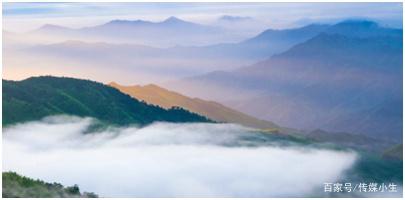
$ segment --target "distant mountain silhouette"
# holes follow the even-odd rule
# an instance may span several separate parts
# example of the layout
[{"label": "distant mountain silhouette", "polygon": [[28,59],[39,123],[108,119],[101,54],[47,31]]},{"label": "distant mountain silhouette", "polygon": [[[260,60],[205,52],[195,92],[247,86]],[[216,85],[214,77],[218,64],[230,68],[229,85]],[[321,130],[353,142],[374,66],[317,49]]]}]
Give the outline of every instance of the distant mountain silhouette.
[{"label": "distant mountain silhouette", "polygon": [[[270,29],[250,39],[237,43],[223,43],[214,45],[202,46],[177,46],[169,48],[157,48],[145,45],[133,44],[116,44],[105,42],[86,42],[78,40],[69,40],[64,42],[47,45],[37,45],[28,49],[28,53],[35,54],[35,57],[45,60],[50,56],[73,61],[78,61],[85,60],[89,65],[94,66],[107,65],[111,66],[120,63],[120,67],[126,70],[124,74],[133,73],[140,74],[153,68],[163,72],[170,68],[179,68],[188,70],[174,70],[181,73],[170,73],[171,79],[188,76],[193,76],[219,70],[232,70],[243,66],[247,66],[268,58],[273,55],[280,53],[297,44],[312,38],[321,33],[330,30],[336,32],[337,28],[333,26],[312,24],[304,27],[284,30],[274,30]],[[194,30],[201,30],[206,28],[200,25],[188,22],[173,17],[161,22],[151,22],[139,20],[132,21],[124,20],[115,20],[100,26],[87,28],[85,32],[91,32],[86,35],[100,34],[104,32],[116,35],[116,38],[128,38],[125,36],[122,37],[116,34],[127,34],[129,38],[137,39],[137,30],[143,30],[143,32],[154,29],[162,29],[176,31],[182,31],[173,26],[185,27],[189,27]],[[176,39],[184,40],[177,34],[167,34],[161,37],[160,30],[156,37],[160,40],[166,37],[173,37]],[[395,29],[377,28],[373,27],[372,30],[376,29],[380,32],[394,32],[390,35],[394,35],[399,31]],[[156,41],[151,33],[146,37],[153,37],[147,41]],[[103,59],[94,59],[100,55],[103,55]],[[125,33],[115,33],[120,29]],[[342,25],[338,24],[334,26],[340,27]],[[344,32],[349,32],[346,27]],[[133,68],[134,64],[138,67]],[[371,29],[366,27],[367,30]],[[167,39],[171,41],[175,40]]]},{"label": "distant mountain silhouette", "polygon": [[280,30],[270,29],[266,30],[254,37],[235,44],[221,44],[205,47],[205,51],[210,52],[214,52],[219,55],[226,56],[230,56],[255,59],[258,60],[267,58],[275,54],[284,52],[295,45],[303,42],[321,33],[336,34],[353,37],[360,37],[364,38],[369,37],[379,37],[383,36],[392,37],[402,37],[402,29],[397,29],[380,27],[377,23],[365,20],[348,20],[334,25],[318,24],[312,24],[298,28]]},{"label": "distant mountain silhouette", "polygon": [[73,29],[61,26],[50,24],[46,24],[33,31],[34,33],[45,34],[51,32],[55,34],[65,33],[67,32],[71,32],[75,30],[76,29]]},{"label": "distant mountain silhouette", "polygon": [[[251,115],[272,121],[281,125],[295,128],[312,129],[320,128],[340,132],[360,133],[379,137],[402,138],[402,30],[379,27],[373,23],[358,21],[351,21],[337,24],[305,42],[296,45],[287,51],[273,56],[266,60],[253,65],[229,72],[214,72],[204,75],[185,79],[177,83],[173,83],[173,88],[186,94],[208,98],[204,95],[206,88],[219,88],[220,92],[216,96],[210,93],[210,97]],[[254,93],[250,96],[239,100],[226,97],[235,97],[243,91]]]},{"label": "distant mountain silhouette", "polygon": [[193,54],[210,55],[213,57],[229,57],[241,59],[245,59],[251,61],[258,61],[269,57],[277,53],[281,53],[294,45],[311,38],[330,27],[327,25],[319,25],[314,24],[306,26],[292,29],[278,30],[269,29],[252,38],[236,43],[226,43],[200,47],[182,47],[189,52],[196,52]]},{"label": "distant mountain silhouette", "polygon": [[[84,60],[95,66],[100,66],[99,60],[103,63],[110,62],[109,65],[114,65],[120,62],[120,66],[125,69],[130,69],[136,64],[137,68],[125,73],[141,73],[138,70],[154,68],[164,70],[170,67],[188,68],[187,74],[173,74],[174,78],[197,75],[217,70],[230,70],[249,65],[261,60],[265,59],[276,53],[281,52],[297,43],[305,41],[325,29],[328,25],[310,25],[302,28],[283,30],[268,30],[251,39],[237,43],[223,43],[214,45],[202,46],[177,46],[169,48],[157,48],[149,46],[136,44],[114,44],[103,42],[85,42],[78,40],[70,40],[60,43],[30,47],[27,51],[39,57],[46,56],[55,56],[70,60]],[[85,35],[99,35],[103,33],[111,33],[114,37],[121,38],[131,37],[138,38],[137,33],[139,29],[143,32],[147,32],[152,29],[158,35],[147,34],[147,37],[154,37],[147,41],[154,41],[155,36],[160,40],[165,40],[174,41],[178,39],[183,40],[185,38],[178,34],[165,31],[155,31],[158,29],[162,29],[182,32],[181,28],[174,28],[174,23],[176,27],[190,27],[186,31],[198,30],[202,30],[206,27],[183,21],[176,18],[170,18],[162,22],[158,22],[115,20],[100,26],[80,30],[88,33]],[[104,59],[94,59],[102,54]],[[163,37],[175,37],[175,40],[168,39]],[[115,33],[120,29],[124,33]],[[128,36],[121,36],[118,34],[125,34]],[[160,36],[163,32],[168,34]],[[193,32],[188,35],[195,35]]]},{"label": "distant mountain silhouette", "polygon": [[101,41],[140,44],[149,45],[159,47],[167,47],[179,45],[187,45],[191,44],[196,45],[212,44],[217,42],[226,41],[231,38],[236,37],[234,34],[219,27],[204,25],[186,21],[175,17],[171,17],[159,22],[155,22],[140,20],[113,20],[100,25],[75,29],[49,24],[43,26],[38,29],[31,32],[32,35],[40,35],[68,40]]},{"label": "distant mountain silhouette", "polygon": [[376,22],[368,20],[348,20],[341,22],[327,29],[326,33],[333,34],[338,34],[353,37],[367,38],[368,37],[379,37],[383,36],[392,37],[402,37],[402,29],[388,28],[379,26]]}]

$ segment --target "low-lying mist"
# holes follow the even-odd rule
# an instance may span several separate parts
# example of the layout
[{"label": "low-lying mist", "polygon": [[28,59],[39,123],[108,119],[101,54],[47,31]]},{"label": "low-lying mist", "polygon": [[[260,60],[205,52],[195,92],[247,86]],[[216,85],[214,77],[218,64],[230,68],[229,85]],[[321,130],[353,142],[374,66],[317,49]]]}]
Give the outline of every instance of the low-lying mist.
[{"label": "low-lying mist", "polygon": [[303,197],[323,192],[324,182],[335,182],[344,176],[344,171],[350,168],[356,160],[356,154],[352,152],[339,151],[294,145],[245,145],[242,141],[262,139],[250,129],[231,124],[215,124],[193,123],[183,124],[157,123],[144,127],[113,127],[89,130],[98,123],[95,119],[61,116],[44,118],[43,120],[15,125],[3,129],[3,171],[13,171],[29,177],[41,179],[48,182],[57,182],[67,185],[78,184],[82,191],[94,192],[102,197]]}]

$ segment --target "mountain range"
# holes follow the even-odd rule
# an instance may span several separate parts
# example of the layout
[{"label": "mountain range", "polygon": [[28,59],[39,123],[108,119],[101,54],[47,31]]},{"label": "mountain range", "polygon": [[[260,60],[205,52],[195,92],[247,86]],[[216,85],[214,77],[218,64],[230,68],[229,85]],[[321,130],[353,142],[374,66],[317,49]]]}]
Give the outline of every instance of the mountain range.
[{"label": "mountain range", "polygon": [[[325,29],[329,25],[309,25],[304,27],[284,30],[267,30],[249,39],[233,43],[224,43],[225,39],[218,44],[203,46],[181,46],[177,45],[167,48],[148,46],[141,42],[133,42],[122,44],[113,43],[109,40],[100,40],[104,42],[95,42],[97,37],[86,31],[82,34],[90,36],[93,40],[77,37],[64,37],[63,42],[34,44],[24,47],[12,42],[7,43],[7,47],[20,47],[17,51],[6,50],[5,64],[23,68],[28,64],[38,72],[47,68],[58,69],[57,71],[66,71],[71,73],[82,68],[91,70],[98,74],[93,79],[115,74],[129,84],[134,79],[126,76],[130,74],[136,75],[139,84],[146,84],[152,82],[161,82],[206,73],[217,70],[231,70],[253,64],[274,54],[279,53],[298,43],[309,39]],[[138,21],[123,21],[115,20],[106,24],[87,28],[99,33],[98,29],[116,31],[129,33],[128,26],[133,29],[140,24],[147,24],[152,27],[167,27],[169,22],[153,23]],[[72,32],[66,28],[50,25],[46,25],[34,32],[40,35],[49,35],[49,38],[56,37],[65,32]],[[6,33],[7,41],[19,41],[14,34]],[[111,71],[111,66],[120,66],[120,71]],[[169,34],[166,36],[176,35],[176,38],[183,40],[180,34]],[[141,38],[133,34],[131,38]],[[146,41],[158,41],[151,38]],[[176,42],[173,38],[167,41]],[[97,70],[101,67],[105,70]],[[101,80],[105,82],[113,80]],[[104,56],[100,60],[100,55]]]},{"label": "mountain range", "polygon": [[[156,38],[150,38],[146,41],[166,40],[177,43],[168,48],[160,48],[149,46],[144,43],[135,41],[123,44],[110,43],[110,40],[100,40],[104,42],[96,42],[78,37],[71,37],[66,41],[49,44],[40,44],[23,48],[22,53],[33,55],[29,63],[52,63],[61,59],[60,63],[74,62],[66,65],[79,65],[86,68],[105,65],[105,69],[112,65],[120,65],[125,74],[141,74],[154,82],[152,74],[156,74],[157,77],[166,80],[198,75],[219,70],[233,70],[244,66],[248,66],[268,58],[273,55],[282,53],[295,45],[306,41],[321,33],[336,34],[348,36],[357,35],[356,37],[370,37],[374,35],[393,37],[401,37],[402,30],[381,27],[371,21],[346,21],[333,25],[312,24],[302,27],[282,30],[268,29],[253,37],[239,42],[227,43],[221,42],[217,44],[202,46],[181,46],[173,37],[169,40],[163,36]],[[199,25],[183,21],[176,18],[171,18],[162,22],[128,21],[114,20],[102,25],[79,29],[85,37],[96,38],[95,33],[116,32],[128,34],[137,39],[142,38],[134,33],[139,31],[146,32],[151,29],[172,29],[183,33],[164,34],[168,36],[174,35],[183,41],[188,37],[182,37],[181,34],[187,34],[191,37],[197,37],[198,33],[189,33],[176,27],[188,26],[187,30],[200,30]],[[66,28],[56,27],[52,25],[47,25],[35,31],[55,38],[61,32],[70,32]],[[6,56],[5,62],[13,64],[20,61],[9,60],[10,56]],[[93,59],[100,55],[106,56],[102,59]],[[146,34],[150,37],[154,34]],[[126,38],[124,37],[116,37],[112,38]],[[165,30],[164,33],[171,33]],[[141,28],[145,26],[150,28]]]},{"label": "mountain range", "polygon": [[[370,21],[348,21],[331,26],[327,30],[308,40],[292,47],[283,53],[277,54],[256,64],[229,71],[217,71],[172,83],[169,87],[190,96],[212,99],[256,117],[272,121],[282,126],[308,130],[320,128],[327,130],[365,134],[378,137],[397,138],[402,138],[402,30],[381,27]],[[216,91],[216,93],[207,93],[207,89]]]},{"label": "mountain range", "polygon": [[[117,80],[125,84],[139,84],[158,83],[166,88],[188,96],[211,100],[246,114],[275,123],[281,126],[307,130],[322,129],[329,131],[357,133],[380,137],[402,138],[402,120],[402,93],[402,29],[383,27],[374,22],[365,20],[350,20],[331,25],[313,24],[298,28],[282,30],[269,29],[251,38],[235,43],[225,43],[203,46],[176,46],[168,48],[158,48],[136,44],[115,44],[103,42],[96,43],[73,40],[61,43],[34,46],[23,51],[27,56],[5,56],[6,66],[11,66],[23,72],[28,63],[36,71],[66,72],[70,76],[77,77],[76,71],[86,70],[89,78],[109,82]],[[129,28],[148,26],[153,27],[192,26],[187,22],[175,18],[171,18],[161,22],[129,21],[115,20],[100,26],[82,28],[85,30],[108,29],[100,27],[114,27],[118,30]],[[47,26],[55,32],[64,31],[61,27]]]},{"label": "mountain range", "polygon": [[116,43],[126,43],[139,44],[160,47],[167,47],[179,45],[206,45],[226,41],[236,41],[240,39],[240,35],[224,29],[218,26],[204,25],[183,20],[173,16],[162,21],[156,22],[141,20],[113,20],[100,25],[80,28],[70,28],[49,24],[44,25],[41,27],[28,33],[28,34],[36,36],[49,36],[61,40],[68,40],[99,41],[106,41]]},{"label": "mountain range", "polygon": [[165,89],[153,84],[142,86],[125,86],[112,82],[109,85],[120,90],[122,92],[142,101],[168,109],[175,107],[180,107],[209,118],[218,122],[234,123],[243,125],[249,127],[261,129],[270,129],[275,130],[279,128],[277,125],[269,121],[261,120],[232,109],[213,101],[208,101],[197,98],[191,98],[183,95],[176,92]]}]

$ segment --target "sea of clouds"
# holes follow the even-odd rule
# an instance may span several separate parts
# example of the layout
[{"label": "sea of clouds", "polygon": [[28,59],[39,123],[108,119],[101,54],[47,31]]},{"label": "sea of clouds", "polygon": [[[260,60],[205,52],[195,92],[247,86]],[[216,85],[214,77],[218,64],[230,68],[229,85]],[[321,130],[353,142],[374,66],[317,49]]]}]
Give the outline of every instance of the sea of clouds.
[{"label": "sea of clouds", "polygon": [[48,182],[59,182],[66,186],[78,184],[81,190],[95,193],[102,197],[304,197],[323,192],[324,182],[335,182],[344,176],[344,172],[353,165],[358,155],[352,152],[294,146],[261,145],[257,146],[236,145],[241,138],[255,134],[250,129],[231,124],[187,123],[188,124],[157,123],[144,127],[111,127],[87,134],[89,128],[96,123],[95,119],[64,116],[46,117],[42,120],[15,125],[3,129],[3,171],[13,171],[29,177],[41,179]]}]

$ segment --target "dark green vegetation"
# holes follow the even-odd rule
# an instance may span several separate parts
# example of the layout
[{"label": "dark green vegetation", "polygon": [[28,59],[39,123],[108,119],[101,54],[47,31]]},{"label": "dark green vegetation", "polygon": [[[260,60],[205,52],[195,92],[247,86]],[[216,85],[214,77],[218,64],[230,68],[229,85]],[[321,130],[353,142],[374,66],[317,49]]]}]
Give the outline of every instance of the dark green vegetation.
[{"label": "dark green vegetation", "polygon": [[156,121],[179,122],[211,122],[207,118],[188,111],[181,108],[173,108],[166,110],[162,108],[141,102],[127,95],[112,87],[93,81],[61,77],[43,76],[30,78],[20,81],[13,81],[3,80],[3,125],[7,125],[15,123],[41,119],[45,116],[63,114],[93,117],[105,122],[118,125],[133,124],[145,125]]},{"label": "dark green vegetation", "polygon": [[361,157],[357,161],[355,165],[347,173],[347,179],[351,180],[351,181],[355,180],[358,182],[376,182],[383,183],[381,182],[390,183],[394,183],[402,186],[403,174],[403,160],[391,160],[383,159],[379,156],[372,155],[365,153],[359,153]]},{"label": "dark green vegetation", "polygon": [[58,183],[47,183],[40,180],[36,180],[22,176],[21,176],[14,172],[2,172],[2,197],[5,198],[52,198],[71,197],[94,198],[98,197],[95,193],[86,193],[88,192],[81,193],[78,186],[76,185],[69,187],[64,187]]}]

